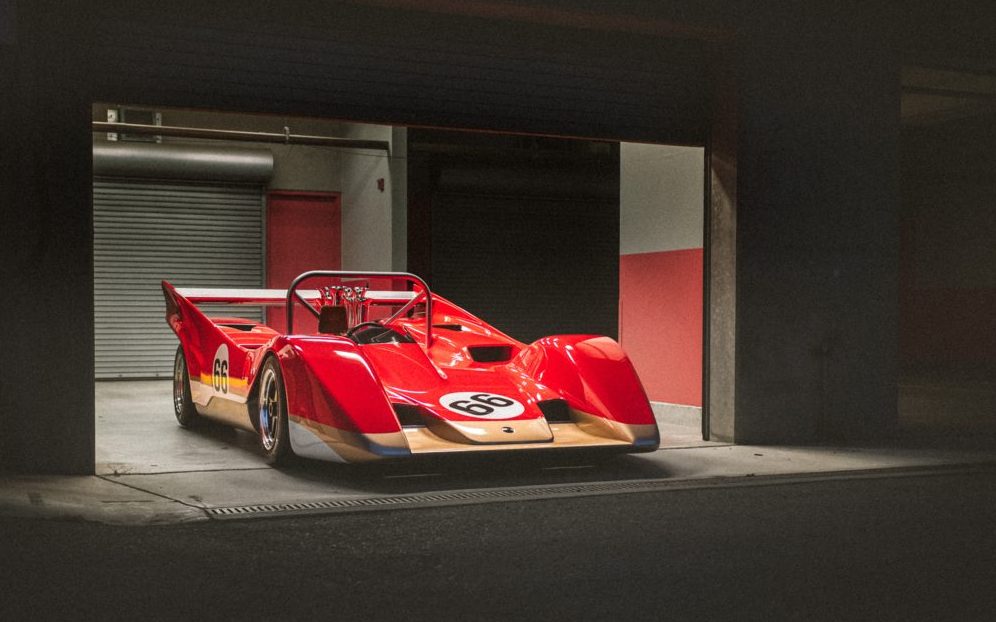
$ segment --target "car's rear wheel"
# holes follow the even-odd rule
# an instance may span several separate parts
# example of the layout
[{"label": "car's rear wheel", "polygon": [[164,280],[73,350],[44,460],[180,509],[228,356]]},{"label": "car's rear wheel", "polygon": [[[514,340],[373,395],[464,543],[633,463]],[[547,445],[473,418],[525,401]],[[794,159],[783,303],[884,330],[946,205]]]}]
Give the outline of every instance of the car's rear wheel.
[{"label": "car's rear wheel", "polygon": [[286,393],[279,364],[275,358],[270,357],[264,364],[260,374],[260,387],[257,402],[257,417],[260,445],[268,463],[279,464],[288,461],[293,455],[290,446]]},{"label": "car's rear wheel", "polygon": [[198,425],[202,421],[196,410],[191,398],[189,375],[182,346],[178,346],[175,358],[173,380],[173,399],[175,415],[178,422],[182,427],[192,427]]}]

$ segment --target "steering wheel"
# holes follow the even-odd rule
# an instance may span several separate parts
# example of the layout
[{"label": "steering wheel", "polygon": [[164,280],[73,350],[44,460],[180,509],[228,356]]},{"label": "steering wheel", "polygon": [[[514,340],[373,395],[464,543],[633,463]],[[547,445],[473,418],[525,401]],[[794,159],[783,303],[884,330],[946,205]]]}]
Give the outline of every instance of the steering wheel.
[{"label": "steering wheel", "polygon": [[356,325],[347,330],[345,334],[346,337],[352,338],[355,333],[364,328],[371,327],[376,327],[385,328],[381,322],[377,321],[366,321],[368,322],[363,322]]}]

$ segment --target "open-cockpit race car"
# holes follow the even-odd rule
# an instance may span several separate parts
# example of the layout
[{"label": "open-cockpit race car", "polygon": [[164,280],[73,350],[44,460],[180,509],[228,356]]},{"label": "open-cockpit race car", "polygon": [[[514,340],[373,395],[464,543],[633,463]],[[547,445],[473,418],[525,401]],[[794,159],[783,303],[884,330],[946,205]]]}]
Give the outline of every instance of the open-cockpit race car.
[{"label": "open-cockpit race car", "polygon": [[[187,289],[163,281],[167,321],[179,339],[173,378],[174,410],[180,425],[192,426],[205,417],[257,433],[263,453],[271,464],[296,456],[341,462],[355,462],[452,452],[557,450],[585,448],[624,452],[650,452],[659,446],[659,434],[647,396],[630,362],[618,344],[607,336],[561,335],[546,337],[526,346],[432,292],[422,278],[406,273],[311,271],[298,276],[287,290]],[[234,317],[208,318],[196,304],[221,303],[286,307],[286,333],[256,321]],[[295,309],[303,307],[314,317],[295,318]]]}]

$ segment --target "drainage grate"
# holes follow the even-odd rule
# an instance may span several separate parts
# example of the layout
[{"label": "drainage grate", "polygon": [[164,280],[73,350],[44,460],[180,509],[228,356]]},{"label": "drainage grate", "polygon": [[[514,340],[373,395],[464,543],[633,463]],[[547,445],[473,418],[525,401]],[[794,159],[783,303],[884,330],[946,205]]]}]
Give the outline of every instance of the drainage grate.
[{"label": "drainage grate", "polygon": [[212,519],[233,519],[285,515],[330,513],[395,508],[407,508],[520,500],[641,492],[674,491],[707,488],[801,484],[844,479],[873,479],[893,477],[916,477],[944,475],[953,472],[969,473],[978,472],[990,472],[996,469],[996,462],[982,462],[946,465],[891,467],[892,468],[777,474],[715,477],[709,478],[625,480],[555,485],[419,493],[406,495],[323,500],[303,502],[261,504],[211,508],[205,509],[206,514]]},{"label": "drainage grate", "polygon": [[492,500],[504,500],[603,494],[617,492],[651,491],[665,487],[674,487],[676,482],[664,480],[647,480],[641,481],[604,482],[555,486],[513,488],[426,493],[414,495],[373,497],[285,503],[264,504],[210,508],[204,511],[213,518],[222,519],[264,515],[311,513],[373,508],[388,506],[406,506],[413,507],[426,505],[485,502]]}]

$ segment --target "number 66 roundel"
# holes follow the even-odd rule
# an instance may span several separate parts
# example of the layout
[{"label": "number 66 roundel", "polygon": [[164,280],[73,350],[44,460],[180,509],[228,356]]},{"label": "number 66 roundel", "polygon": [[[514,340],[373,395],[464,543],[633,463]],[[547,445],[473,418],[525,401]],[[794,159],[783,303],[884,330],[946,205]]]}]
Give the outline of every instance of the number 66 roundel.
[{"label": "number 66 roundel", "polygon": [[456,392],[444,395],[440,400],[440,404],[447,409],[458,414],[479,418],[497,420],[514,418],[524,412],[524,407],[519,401],[506,396],[483,392]]}]

